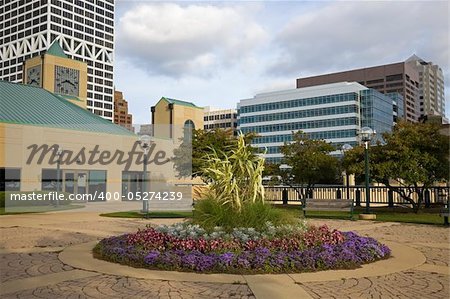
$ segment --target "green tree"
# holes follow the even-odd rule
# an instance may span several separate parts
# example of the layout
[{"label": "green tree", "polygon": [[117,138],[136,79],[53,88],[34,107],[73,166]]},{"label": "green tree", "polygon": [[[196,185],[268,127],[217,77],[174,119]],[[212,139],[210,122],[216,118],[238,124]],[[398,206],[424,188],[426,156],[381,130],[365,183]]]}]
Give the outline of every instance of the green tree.
[{"label": "green tree", "polygon": [[292,186],[301,185],[307,188],[295,188],[301,198],[305,198],[309,194],[316,183],[328,183],[337,181],[338,171],[338,159],[329,154],[336,149],[331,144],[321,140],[316,140],[310,139],[303,131],[299,131],[293,134],[293,141],[282,146],[281,151],[284,154],[283,163],[289,165],[281,173],[284,182]]},{"label": "green tree", "polygon": [[273,186],[278,185],[282,183],[281,175],[279,167],[280,165],[275,163],[271,163],[266,161],[264,168],[263,176],[265,180],[266,179],[269,178],[269,181],[265,183],[270,186]]},{"label": "green tree", "polygon": [[[439,132],[440,125],[427,123],[417,123],[399,122],[394,128],[392,132],[383,134],[384,144],[379,144],[371,148],[369,152],[370,160],[371,176],[373,180],[384,184],[393,191],[397,192],[400,196],[411,204],[415,212],[419,210],[424,199],[425,191],[439,181],[448,181],[449,177],[449,138]],[[363,163],[364,159],[362,147],[357,147],[348,153],[344,159],[344,165],[349,172],[360,174],[364,173]],[[399,186],[404,188],[393,188]]]}]

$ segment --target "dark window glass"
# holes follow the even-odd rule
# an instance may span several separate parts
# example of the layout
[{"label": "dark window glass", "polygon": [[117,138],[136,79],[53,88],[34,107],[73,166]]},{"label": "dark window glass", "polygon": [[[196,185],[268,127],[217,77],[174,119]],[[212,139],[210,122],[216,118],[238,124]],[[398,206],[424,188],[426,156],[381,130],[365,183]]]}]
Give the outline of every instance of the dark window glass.
[{"label": "dark window glass", "polygon": [[[42,169],[41,187],[42,191],[56,191],[57,189],[57,170],[55,169]],[[62,181],[61,177],[60,176],[60,185]]]},{"label": "dark window glass", "polygon": [[20,191],[20,185],[21,181],[20,178],[21,174],[21,170],[18,168],[0,168],[0,191]]},{"label": "dark window glass", "polygon": [[106,192],[106,188],[107,172],[102,170],[92,170],[94,171],[89,171],[89,183],[88,190],[89,194],[93,194],[97,192],[97,194],[104,193]]}]

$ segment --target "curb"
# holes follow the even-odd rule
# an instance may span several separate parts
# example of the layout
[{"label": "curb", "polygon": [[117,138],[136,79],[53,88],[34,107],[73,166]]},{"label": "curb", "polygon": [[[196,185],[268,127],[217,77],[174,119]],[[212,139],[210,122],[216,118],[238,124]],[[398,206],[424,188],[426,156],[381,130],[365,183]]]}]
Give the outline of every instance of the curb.
[{"label": "curb", "polygon": [[92,250],[97,242],[95,241],[67,247],[60,253],[58,257],[63,263],[78,269],[100,273],[114,275],[119,275],[137,278],[176,281],[199,282],[226,283],[232,283],[261,280],[262,284],[267,278],[280,279],[297,283],[324,281],[332,281],[350,278],[355,278],[380,276],[402,271],[420,266],[425,263],[426,259],[424,255],[417,249],[395,242],[384,242],[392,251],[390,258],[372,263],[366,264],[359,268],[350,270],[329,270],[310,273],[282,274],[248,275],[222,274],[202,274],[186,272],[168,271],[152,270],[141,268],[135,268],[128,266],[96,259],[92,256]]}]

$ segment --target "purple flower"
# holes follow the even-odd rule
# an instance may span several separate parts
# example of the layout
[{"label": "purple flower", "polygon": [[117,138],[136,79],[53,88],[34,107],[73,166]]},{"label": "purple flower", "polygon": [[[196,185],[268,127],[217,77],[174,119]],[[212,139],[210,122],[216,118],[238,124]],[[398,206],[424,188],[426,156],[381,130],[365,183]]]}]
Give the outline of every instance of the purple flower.
[{"label": "purple flower", "polygon": [[237,265],[241,268],[246,269],[250,268],[251,264],[249,260],[250,258],[249,254],[247,251],[243,251],[237,258]]},{"label": "purple flower", "polygon": [[233,261],[233,260],[235,256],[232,252],[225,252],[227,253],[220,254],[218,257],[218,263],[222,266],[227,267],[232,265]]},{"label": "purple flower", "polygon": [[149,265],[153,265],[156,264],[160,255],[160,252],[155,250],[151,250],[146,256],[145,255],[144,262]]},{"label": "purple flower", "polygon": [[196,266],[196,270],[199,271],[206,271],[212,269],[216,264],[216,256],[213,254],[206,255],[204,254],[198,257],[198,261]]},{"label": "purple flower", "polygon": [[282,269],[284,268],[287,261],[287,256],[285,252],[281,251],[278,252],[273,254],[272,254],[269,262],[272,267],[278,269]]},{"label": "purple flower", "polygon": [[112,252],[113,254],[122,255],[125,253],[125,249],[118,247],[116,247],[112,249]]}]

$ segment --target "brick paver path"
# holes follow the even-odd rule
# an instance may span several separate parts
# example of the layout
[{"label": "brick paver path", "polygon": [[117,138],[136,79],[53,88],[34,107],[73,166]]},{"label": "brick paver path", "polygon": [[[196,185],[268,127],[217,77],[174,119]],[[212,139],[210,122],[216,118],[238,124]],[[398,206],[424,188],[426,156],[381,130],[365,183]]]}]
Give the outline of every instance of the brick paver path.
[{"label": "brick paver path", "polygon": [[165,281],[153,280],[147,280],[132,278],[107,275],[99,275],[92,277],[66,281],[53,285],[26,290],[6,295],[2,298],[109,298],[169,298],[173,299],[186,298],[233,298],[240,299],[255,298],[247,285],[233,284],[203,283]]},{"label": "brick paver path", "polygon": [[[190,282],[144,279],[90,272],[76,269],[61,262],[58,258],[58,252],[67,246],[89,242],[108,236],[136,230],[139,226],[143,228],[148,221],[137,219],[117,219],[100,217],[96,214],[80,213],[58,213],[42,215],[32,215],[2,216],[0,224],[0,283],[15,290],[0,295],[1,298],[255,298],[251,288],[241,282],[232,283]],[[380,240],[399,242],[419,250],[426,258],[425,264],[415,268],[383,276],[373,276],[326,281],[307,282],[297,284],[313,298],[449,298],[449,262],[450,258],[449,229],[436,226],[416,225],[355,221],[312,220],[313,225],[326,222],[329,226],[344,230],[354,230],[363,235],[369,235]],[[55,282],[45,283],[35,281],[56,278]],[[154,220],[160,223],[168,224],[176,220]],[[73,278],[74,273],[79,276]]]}]

